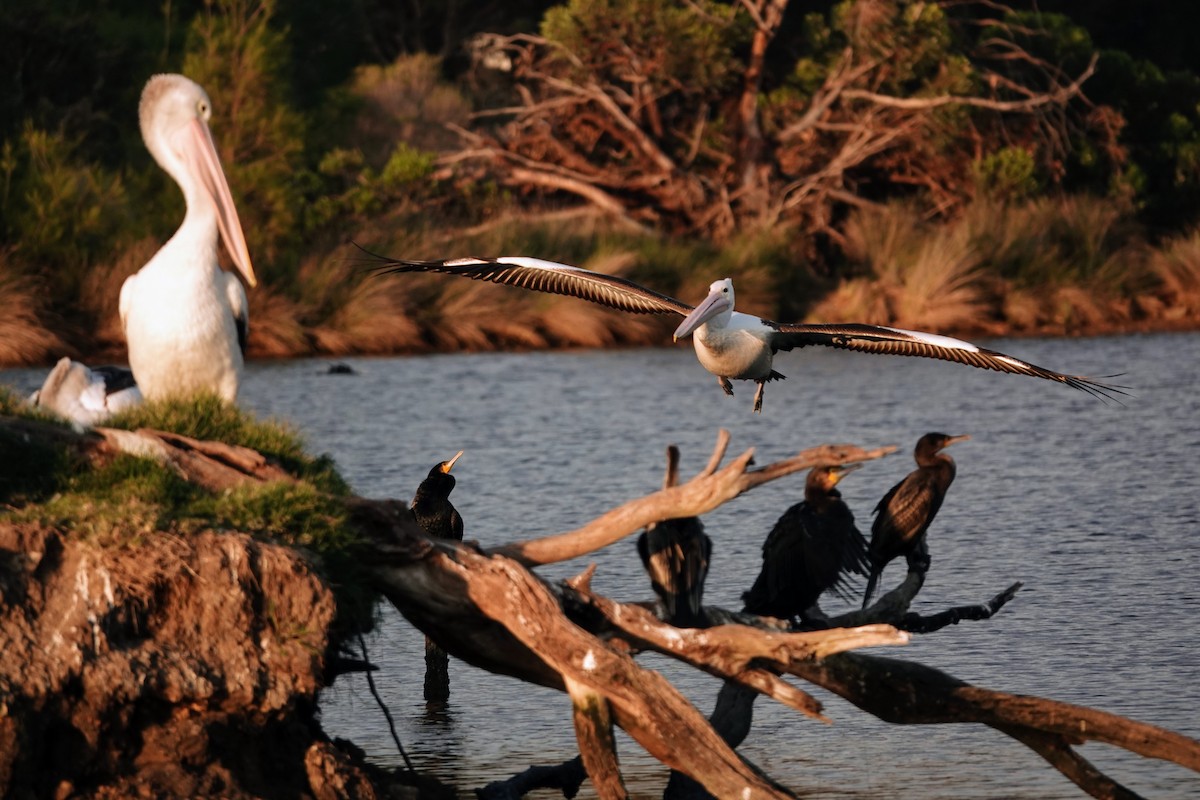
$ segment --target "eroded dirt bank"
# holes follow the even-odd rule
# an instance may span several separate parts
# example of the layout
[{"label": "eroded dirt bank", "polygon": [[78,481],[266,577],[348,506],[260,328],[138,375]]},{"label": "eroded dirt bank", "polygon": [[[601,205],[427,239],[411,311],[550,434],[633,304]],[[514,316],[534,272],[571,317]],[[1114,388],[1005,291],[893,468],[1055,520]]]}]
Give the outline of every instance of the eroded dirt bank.
[{"label": "eroded dirt bank", "polygon": [[368,775],[325,737],[313,717],[336,606],[331,591],[298,552],[236,533],[209,531],[185,538],[153,531],[129,532],[129,541],[97,543],[86,531],[63,532],[40,526],[0,522],[0,797],[375,797]]}]

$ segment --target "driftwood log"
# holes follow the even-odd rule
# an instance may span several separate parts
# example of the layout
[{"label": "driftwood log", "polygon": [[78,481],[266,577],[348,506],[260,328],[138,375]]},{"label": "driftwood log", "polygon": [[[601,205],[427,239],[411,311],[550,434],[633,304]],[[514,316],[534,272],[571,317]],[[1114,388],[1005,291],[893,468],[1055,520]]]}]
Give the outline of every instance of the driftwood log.
[{"label": "driftwood log", "polygon": [[[660,761],[714,797],[779,798],[794,796],[734,752],[749,726],[748,704],[726,698],[765,695],[820,720],[820,703],[778,676],[787,674],[832,691],[868,713],[897,724],[981,723],[1019,740],[1095,798],[1137,797],[1082,758],[1073,747],[1086,741],[1099,741],[1200,772],[1200,742],[1164,729],[1085,707],[976,687],[922,664],[845,651],[869,646],[904,644],[912,631],[927,631],[965,619],[985,619],[1011,599],[1019,583],[979,606],[953,609],[926,618],[907,611],[922,583],[928,559],[915,558],[903,583],[868,609],[832,618],[828,630],[791,632],[779,623],[717,609],[705,609],[718,624],[706,629],[677,629],[660,620],[642,604],[621,604],[590,591],[587,574],[553,587],[529,568],[582,555],[615,542],[658,520],[703,514],[767,481],[822,463],[842,463],[879,457],[893,448],[819,447],[755,470],[749,450],[722,468],[729,436],[723,431],[708,465],[691,481],[623,504],[573,532],[530,541],[519,541],[486,551],[470,543],[425,538],[400,501],[349,499],[351,514],[365,536],[363,561],[371,565],[381,591],[411,622],[455,656],[485,669],[565,691],[571,696],[582,763],[601,798],[627,797],[613,744],[612,725],[618,725]],[[56,435],[73,441],[84,455],[101,459],[121,450],[157,458],[190,480],[212,488],[284,478],[276,467],[251,451],[152,431],[116,432],[103,429],[81,436],[60,430]],[[651,648],[727,681],[711,723],[660,675],[637,666],[632,654]],[[480,792],[481,796],[513,797],[538,786],[560,786],[568,797],[578,788],[579,762],[561,767],[536,768]],[[2,420],[10,429],[31,423]]]}]

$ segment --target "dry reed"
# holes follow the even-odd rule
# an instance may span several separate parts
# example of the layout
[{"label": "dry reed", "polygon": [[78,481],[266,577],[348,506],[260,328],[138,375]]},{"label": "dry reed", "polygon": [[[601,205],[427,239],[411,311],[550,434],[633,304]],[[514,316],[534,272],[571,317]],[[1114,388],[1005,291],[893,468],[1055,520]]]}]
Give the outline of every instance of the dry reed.
[{"label": "dry reed", "polygon": [[9,266],[7,253],[0,252],[0,366],[19,366],[40,364],[69,353],[67,343],[46,324],[48,290],[36,279],[20,274]]}]

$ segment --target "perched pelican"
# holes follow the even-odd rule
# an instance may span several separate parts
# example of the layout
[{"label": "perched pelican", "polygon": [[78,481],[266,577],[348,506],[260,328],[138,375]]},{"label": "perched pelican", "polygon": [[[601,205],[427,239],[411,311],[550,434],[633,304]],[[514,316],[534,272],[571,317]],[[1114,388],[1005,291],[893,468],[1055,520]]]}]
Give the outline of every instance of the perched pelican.
[{"label": "perched pelican", "polygon": [[455,456],[434,466],[419,486],[410,507],[416,521],[427,534],[431,536],[461,540],[464,534],[463,520],[449,500],[449,496],[456,484],[456,479],[449,473],[455,463],[465,452],[460,450]]},{"label": "perched pelican", "polygon": [[[703,612],[702,599],[712,548],[711,539],[705,534],[703,524],[696,516],[666,520],[650,526],[637,539],[637,550],[644,567],[650,578],[652,587],[664,605],[667,621],[678,627],[708,627],[708,622]],[[679,454],[678,448],[671,444],[667,452],[667,468],[663,488],[668,489],[676,485]]]},{"label": "perched pelican", "polygon": [[801,618],[823,593],[830,591],[848,602],[854,597],[847,579],[850,574],[866,575],[868,566],[866,541],[855,525],[853,514],[844,502],[836,486],[845,475],[862,465],[851,464],[842,466],[819,466],[812,469],[805,478],[804,501],[788,508],[775,524],[764,543],[762,569],[752,588],[742,596],[746,612],[785,619]]},{"label": "perched pelican", "polygon": [[90,368],[65,356],[54,366],[41,387],[28,399],[32,405],[44,408],[66,419],[79,431],[99,424],[113,414],[140,404],[142,397],[130,370],[114,366],[103,366]]},{"label": "perched pelican", "polygon": [[218,237],[223,239],[235,266],[252,288],[257,283],[239,219],[207,124],[211,114],[211,102],[201,86],[181,75],[163,74],[152,77],[145,86],[138,109],[144,143],[158,164],[178,183],[185,197],[186,215],[179,229],[145,266],[125,281],[120,294],[119,310],[128,346],[129,362],[141,392],[149,399],[211,390],[230,403],[237,397],[248,323],[247,296],[236,275],[222,271],[218,261]]},{"label": "perched pelican", "polygon": [[529,257],[469,258],[433,261],[409,261],[368,254],[384,262],[377,268],[380,273],[437,272],[545,292],[573,296],[631,313],[674,313],[684,317],[673,335],[677,340],[691,335],[699,362],[718,378],[718,383],[727,394],[733,395],[731,380],[754,380],[757,385],[753,409],[760,412],[765,383],[785,377],[771,367],[776,351],[816,345],[875,353],[935,358],[998,371],[1031,376],[1057,381],[1100,397],[1124,394],[1119,388],[1084,377],[1059,373],[961,340],[929,333],[863,324],[782,324],[735,311],[733,282],[727,278],[711,283],[708,296],[696,308],[623,278]]},{"label": "perched pelican", "polygon": [[869,551],[870,571],[862,608],[867,607],[884,567],[896,557],[913,555],[923,545],[926,531],[939,511],[946,493],[956,474],[956,466],[952,457],[940,451],[954,443],[970,439],[968,434],[954,436],[933,432],[921,436],[915,448],[914,457],[918,467],[889,490],[876,506]]}]

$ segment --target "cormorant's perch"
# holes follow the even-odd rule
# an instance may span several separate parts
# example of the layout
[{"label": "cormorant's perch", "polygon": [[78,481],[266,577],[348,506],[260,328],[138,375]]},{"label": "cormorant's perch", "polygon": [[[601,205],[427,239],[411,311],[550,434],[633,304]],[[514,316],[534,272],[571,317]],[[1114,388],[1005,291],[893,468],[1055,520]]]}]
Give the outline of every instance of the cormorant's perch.
[{"label": "cormorant's perch", "polygon": [[926,531],[938,512],[948,488],[955,478],[956,466],[953,459],[941,451],[953,443],[969,439],[969,435],[952,436],[941,433],[931,432],[921,437],[915,447],[914,456],[918,467],[888,491],[876,506],[869,551],[870,574],[863,600],[863,608],[867,607],[880,575],[887,564],[898,556],[910,556],[923,544]]},{"label": "cormorant's perch", "polygon": [[752,588],[743,594],[746,612],[785,619],[801,618],[825,591],[831,591],[844,600],[850,601],[853,595],[847,579],[850,574],[866,575],[868,567],[866,541],[855,525],[853,514],[844,502],[836,485],[848,473],[858,468],[860,463],[841,466],[819,466],[810,470],[806,479],[803,501],[788,508],[775,524],[763,546],[763,567]]},{"label": "cormorant's perch", "polygon": [[676,339],[692,336],[698,361],[717,378],[725,393],[733,395],[731,380],[754,380],[757,386],[753,410],[760,411],[765,383],[785,377],[771,367],[776,351],[816,345],[874,353],[936,358],[986,369],[1053,380],[1103,398],[1125,393],[1119,388],[1084,377],[1060,373],[958,339],[930,333],[855,323],[780,323],[735,311],[733,283],[728,277],[711,283],[708,296],[696,308],[621,277],[530,257],[468,258],[432,261],[408,261],[364,252],[381,261],[379,273],[435,272],[579,298],[630,313],[678,314],[684,318],[674,333]]},{"label": "cormorant's perch", "polygon": [[[651,581],[652,588],[662,601],[666,611],[667,621],[678,627],[706,627],[708,623],[703,611],[702,600],[705,580],[707,575],[712,545],[698,517],[693,516],[667,520],[651,525],[637,539],[637,550]],[[679,450],[672,444],[667,451],[667,467],[663,488],[667,489],[676,486]]]}]

